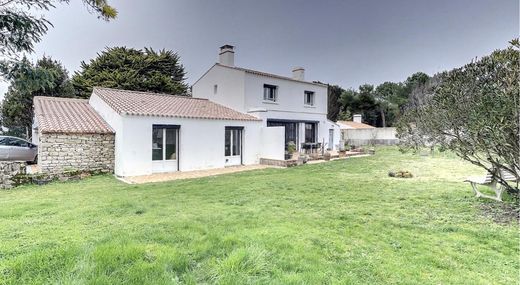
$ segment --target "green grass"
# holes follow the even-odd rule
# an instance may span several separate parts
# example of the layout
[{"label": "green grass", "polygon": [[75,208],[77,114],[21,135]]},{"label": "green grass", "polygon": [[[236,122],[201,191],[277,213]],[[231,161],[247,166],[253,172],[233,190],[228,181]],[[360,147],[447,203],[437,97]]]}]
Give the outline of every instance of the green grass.
[{"label": "green grass", "polygon": [[[44,186],[27,186],[0,192],[0,283],[11,284],[192,284],[209,283],[232,284],[517,284],[519,276],[519,232],[517,224],[500,225],[481,215],[478,205],[483,202],[473,197],[469,185],[460,182],[468,175],[482,174],[479,170],[447,154],[437,155],[433,158],[401,154],[393,148],[379,150],[374,157],[355,158],[287,169],[269,169],[198,179],[143,185],[127,185],[109,176],[99,176],[77,182],[55,183]],[[389,178],[388,170],[409,170],[416,176],[411,179]]]}]

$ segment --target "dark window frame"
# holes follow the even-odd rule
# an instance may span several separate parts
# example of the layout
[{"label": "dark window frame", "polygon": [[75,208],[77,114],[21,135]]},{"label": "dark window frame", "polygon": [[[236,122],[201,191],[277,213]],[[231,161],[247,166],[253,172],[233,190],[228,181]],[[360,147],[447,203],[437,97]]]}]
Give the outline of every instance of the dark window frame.
[{"label": "dark window frame", "polygon": [[[161,161],[176,160],[178,165],[177,166],[178,170],[179,168],[179,154],[180,132],[180,125],[171,125],[157,124],[153,124],[152,127],[152,161]],[[176,130],[175,145],[175,154],[176,158],[174,159],[166,159],[165,157],[166,147],[166,143],[165,145],[166,138],[164,135],[166,134],[165,130],[169,130],[172,129]],[[161,159],[154,159],[153,148],[154,132],[156,129],[159,130],[163,130],[162,140],[161,155]]]},{"label": "dark window frame", "polygon": [[[264,101],[273,102],[277,102],[278,98],[278,86],[275,85],[265,84],[263,86],[263,99]],[[271,97],[272,95],[272,99]]]},{"label": "dark window frame", "polygon": [[[307,106],[314,106],[315,104],[315,92],[311,91],[304,91],[304,105]],[[310,103],[308,102],[307,98],[311,98]]]}]

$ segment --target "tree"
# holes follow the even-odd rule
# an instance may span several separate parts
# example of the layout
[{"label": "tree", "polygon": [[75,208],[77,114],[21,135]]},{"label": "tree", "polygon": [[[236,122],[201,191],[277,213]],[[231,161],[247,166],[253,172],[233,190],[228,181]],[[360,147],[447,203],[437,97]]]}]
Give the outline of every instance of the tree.
[{"label": "tree", "polygon": [[66,70],[61,63],[48,57],[44,57],[33,64],[25,57],[18,62],[12,64],[6,72],[10,85],[2,103],[1,110],[1,121],[2,125],[10,129],[12,133],[21,136],[29,137],[29,131],[32,125],[33,112],[32,107],[34,96],[71,97],[74,93],[74,91]]},{"label": "tree", "polygon": [[399,108],[402,103],[401,97],[403,93],[403,83],[385,82],[376,87],[375,93],[375,97],[378,104],[383,127],[392,126],[399,115]]},{"label": "tree", "polygon": [[116,88],[139,91],[146,91],[181,95],[186,93],[188,87],[185,81],[185,73],[184,68],[180,63],[180,59],[178,55],[172,51],[164,50],[157,52],[150,48],[146,48],[142,50],[124,47],[108,48],[88,63],[82,62],[80,71],[74,74],[72,81],[78,97],[87,98],[91,95],[93,87],[97,86],[101,87]]},{"label": "tree", "polygon": [[[41,10],[46,11],[55,8],[55,4],[68,3],[70,0],[0,0],[0,52],[3,56],[8,57],[15,56],[22,52],[32,52],[34,48],[34,44],[40,42],[43,36],[52,24],[47,19],[42,16],[36,16],[30,12]],[[107,4],[107,0],[82,0],[90,12],[107,21],[113,19],[117,16],[117,12],[114,8]]]},{"label": "tree", "polygon": [[340,99],[341,95],[345,90],[339,86],[337,85],[329,85],[328,88],[328,111],[327,118],[332,121],[337,121],[341,108],[341,104]]},{"label": "tree", "polygon": [[502,186],[517,197],[519,193],[518,184],[514,187],[506,182],[494,171],[498,168],[508,170],[518,179],[520,171],[520,118],[519,114],[520,104],[520,90],[518,78],[520,77],[519,56],[519,41],[515,39],[507,49],[495,51],[490,55],[448,72],[438,74],[425,85],[414,89],[405,113],[398,129],[399,136],[411,144],[406,147],[416,148],[427,143],[439,146],[443,149],[450,149],[462,158],[494,174]]}]

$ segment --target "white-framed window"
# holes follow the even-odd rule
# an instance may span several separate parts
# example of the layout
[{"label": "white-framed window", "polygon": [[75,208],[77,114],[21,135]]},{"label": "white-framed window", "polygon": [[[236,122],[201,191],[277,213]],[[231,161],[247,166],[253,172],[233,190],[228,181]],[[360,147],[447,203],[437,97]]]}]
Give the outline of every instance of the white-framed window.
[{"label": "white-framed window", "polygon": [[311,91],[304,91],[304,104],[307,106],[314,106],[315,98],[315,93]]},{"label": "white-framed window", "polygon": [[263,97],[264,101],[276,102],[277,100],[277,86],[266,84],[264,84],[264,90]]}]

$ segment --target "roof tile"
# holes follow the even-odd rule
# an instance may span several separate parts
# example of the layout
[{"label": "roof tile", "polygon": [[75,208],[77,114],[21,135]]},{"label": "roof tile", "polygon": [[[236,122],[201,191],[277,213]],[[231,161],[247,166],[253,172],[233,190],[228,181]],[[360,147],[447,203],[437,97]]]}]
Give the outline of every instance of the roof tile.
[{"label": "roof tile", "polygon": [[119,114],[126,115],[156,116],[167,117],[191,118],[206,119],[233,120],[252,121],[256,121],[261,120],[256,117],[242,113],[224,106],[205,99],[174,95],[146,92],[132,91],[95,87],[93,92]]},{"label": "roof tile", "polygon": [[38,128],[40,133],[115,133],[110,127],[88,103],[88,100],[80,99],[53,97],[37,96],[33,99],[34,105],[34,114],[37,121]]}]

